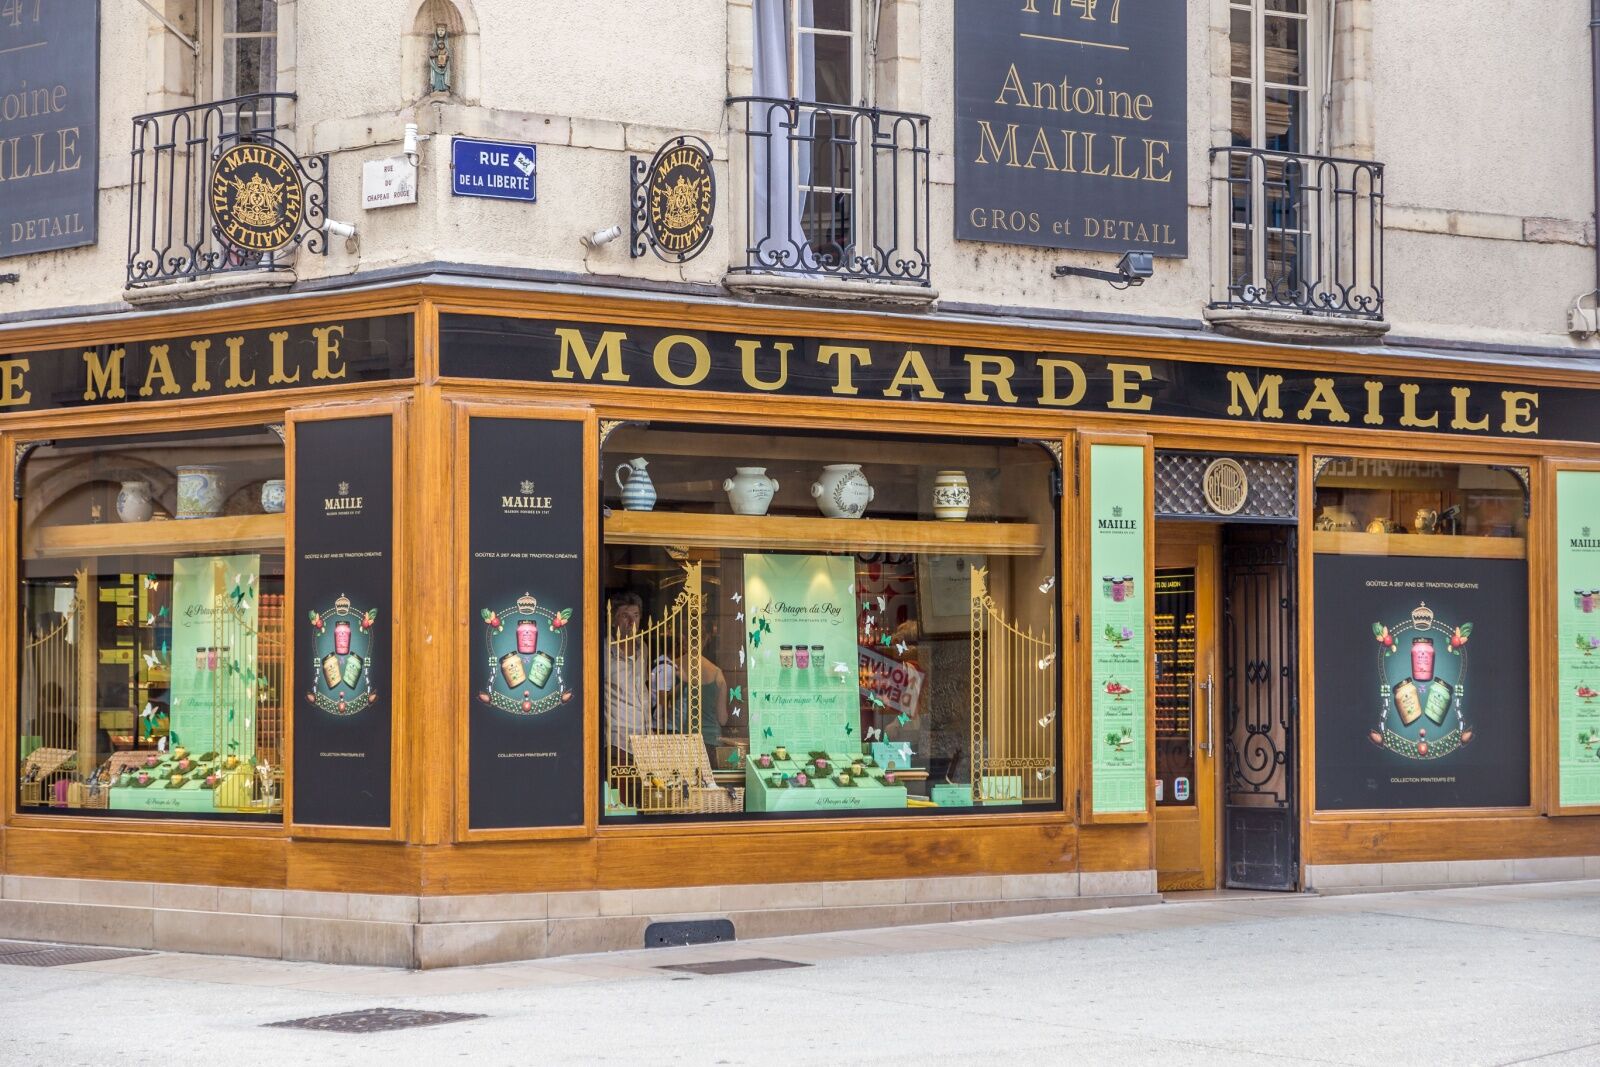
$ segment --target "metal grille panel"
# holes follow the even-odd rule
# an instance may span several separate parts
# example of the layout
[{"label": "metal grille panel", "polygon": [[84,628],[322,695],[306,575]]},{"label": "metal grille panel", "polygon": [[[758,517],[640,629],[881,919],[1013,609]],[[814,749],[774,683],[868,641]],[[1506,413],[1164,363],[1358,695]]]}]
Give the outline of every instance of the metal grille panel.
[{"label": "metal grille panel", "polygon": [[151,955],[152,953],[134,950],[114,949],[47,944],[30,942],[0,941],[0,965],[47,968]]},{"label": "metal grille panel", "polygon": [[[1273,522],[1289,523],[1297,521],[1297,460],[1288,457],[1160,450],[1154,455],[1156,518],[1244,522]],[[1204,473],[1210,462],[1225,456],[1240,462],[1249,481],[1249,491],[1242,510],[1231,516],[1218,515],[1206,503],[1203,488]]]},{"label": "metal grille panel", "polygon": [[378,1033],[483,1018],[482,1014],[411,1010],[390,1008],[378,1008],[264,1024],[273,1028],[294,1028],[327,1032],[352,1033]]}]

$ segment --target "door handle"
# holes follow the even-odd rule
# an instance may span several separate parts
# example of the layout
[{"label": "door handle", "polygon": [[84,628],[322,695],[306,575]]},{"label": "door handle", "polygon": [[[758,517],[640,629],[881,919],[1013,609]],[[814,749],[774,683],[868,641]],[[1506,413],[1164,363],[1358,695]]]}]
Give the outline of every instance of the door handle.
[{"label": "door handle", "polygon": [[1188,731],[1189,749],[1189,756],[1192,760],[1195,753],[1195,730],[1196,676],[1191,667],[1189,678],[1189,727]]},{"label": "door handle", "polygon": [[1206,730],[1207,740],[1201,743],[1202,749],[1209,755],[1214,755],[1215,744],[1214,699],[1214,677],[1209,671],[1204,682],[1199,683],[1206,696]]}]

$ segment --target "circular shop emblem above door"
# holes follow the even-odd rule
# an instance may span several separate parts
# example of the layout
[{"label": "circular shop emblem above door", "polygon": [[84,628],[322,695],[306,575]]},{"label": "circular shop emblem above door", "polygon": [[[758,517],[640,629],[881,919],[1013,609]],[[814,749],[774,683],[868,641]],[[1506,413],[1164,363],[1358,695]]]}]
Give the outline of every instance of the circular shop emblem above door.
[{"label": "circular shop emblem above door", "polygon": [[305,200],[304,187],[296,160],[283,150],[266,143],[240,143],[224,152],[213,169],[210,187],[212,217],[220,237],[246,252],[264,255],[279,252],[293,244],[305,220]]},{"label": "circular shop emblem above door", "polygon": [[1244,506],[1248,498],[1249,486],[1247,475],[1241,464],[1234,459],[1223,457],[1215,460],[1208,465],[1203,476],[1203,492],[1207,505],[1217,514],[1228,516],[1237,514]]},{"label": "circular shop emblem above door", "polygon": [[712,154],[708,145],[694,138],[679,137],[662,146],[650,164],[645,191],[648,234],[658,253],[665,258],[681,262],[692,258],[701,251],[711,236],[715,204],[715,181],[712,165]]}]

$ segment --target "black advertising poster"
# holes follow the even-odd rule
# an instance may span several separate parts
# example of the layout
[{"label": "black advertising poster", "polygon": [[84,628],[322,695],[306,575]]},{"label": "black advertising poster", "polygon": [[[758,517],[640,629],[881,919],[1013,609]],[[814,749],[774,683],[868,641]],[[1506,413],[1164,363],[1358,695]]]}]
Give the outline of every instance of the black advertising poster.
[{"label": "black advertising poster", "polygon": [[392,417],[384,415],[295,424],[294,515],[295,551],[293,641],[295,676],[293,819],[299,825],[389,827],[391,820],[392,665],[394,652],[393,547],[394,518]]},{"label": "black advertising poster", "polygon": [[1316,798],[1318,810],[1345,810],[1519,807],[1529,804],[1529,657],[1527,568],[1524,560],[1385,557],[1321,554],[1315,557],[1315,631]]},{"label": "black advertising poster", "polygon": [[100,20],[99,0],[10,0],[0,4],[0,259],[94,244],[97,230],[99,127],[98,89]]},{"label": "black advertising poster", "polygon": [[470,653],[468,826],[475,830],[583,825],[585,773],[582,676],[584,424],[576,421],[473,417],[469,429],[469,531]]},{"label": "black advertising poster", "polygon": [[1174,257],[1187,256],[1187,41],[1185,0],[956,0],[955,66],[956,232],[957,239],[1115,252],[1139,249]]}]

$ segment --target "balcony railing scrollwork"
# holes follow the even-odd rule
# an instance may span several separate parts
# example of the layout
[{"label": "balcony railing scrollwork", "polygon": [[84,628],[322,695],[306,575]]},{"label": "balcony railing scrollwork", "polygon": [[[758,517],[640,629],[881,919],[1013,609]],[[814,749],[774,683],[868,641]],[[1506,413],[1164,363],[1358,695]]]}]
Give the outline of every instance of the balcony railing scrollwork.
[{"label": "balcony railing scrollwork", "polygon": [[1383,164],[1371,161],[1307,155],[1239,147],[1212,149],[1213,175],[1219,194],[1214,215],[1217,227],[1212,308],[1279,311],[1374,321],[1383,320]]},{"label": "balcony railing scrollwork", "polygon": [[[293,93],[263,93],[144,114],[133,118],[127,280],[129,289],[235,272],[287,271],[298,247],[312,254],[327,254],[327,238],[323,229],[328,209],[327,155],[299,157],[282,137]],[[225,205],[246,224],[258,224],[262,233],[248,241],[237,231],[231,236],[218,225],[216,209]],[[226,157],[244,162],[226,175],[217,165]],[[231,151],[242,146],[259,146],[271,152],[238,154]]]},{"label": "balcony railing scrollwork", "polygon": [[743,180],[737,194],[743,251],[735,255],[731,273],[787,275],[930,285],[929,238],[929,117],[911,113],[790,99],[742,97],[729,100],[743,124]]}]

